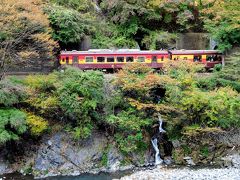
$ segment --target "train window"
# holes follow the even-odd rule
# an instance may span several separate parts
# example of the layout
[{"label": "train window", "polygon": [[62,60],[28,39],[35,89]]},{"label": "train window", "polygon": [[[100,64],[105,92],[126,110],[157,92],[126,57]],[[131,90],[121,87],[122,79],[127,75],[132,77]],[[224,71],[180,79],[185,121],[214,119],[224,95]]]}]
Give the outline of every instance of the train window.
[{"label": "train window", "polygon": [[184,57],[183,60],[187,60],[187,57]]},{"label": "train window", "polygon": [[69,63],[69,57],[66,57],[66,63]]},{"label": "train window", "polygon": [[152,56],[152,63],[156,63],[157,61],[157,56]]},{"label": "train window", "polygon": [[114,57],[107,57],[107,62],[114,62]]},{"label": "train window", "polygon": [[97,57],[97,62],[105,62],[105,57]]},{"label": "train window", "polygon": [[117,57],[117,62],[124,62],[124,57]]},{"label": "train window", "polygon": [[134,57],[126,57],[126,62],[134,62]]},{"label": "train window", "polygon": [[164,56],[161,56],[161,61],[165,60],[164,59]]},{"label": "train window", "polygon": [[66,60],[67,59],[63,58],[60,60],[60,64],[66,64]]},{"label": "train window", "polygon": [[194,62],[201,62],[201,55],[197,56],[196,54],[194,57]]},{"label": "train window", "polygon": [[93,62],[93,57],[85,57],[85,62],[89,63]]},{"label": "train window", "polygon": [[210,62],[213,61],[214,56],[210,55],[207,55],[206,57],[206,61]]},{"label": "train window", "polygon": [[145,62],[145,57],[138,57],[138,58],[137,62]]},{"label": "train window", "polygon": [[78,56],[73,56],[73,63],[78,63]]}]

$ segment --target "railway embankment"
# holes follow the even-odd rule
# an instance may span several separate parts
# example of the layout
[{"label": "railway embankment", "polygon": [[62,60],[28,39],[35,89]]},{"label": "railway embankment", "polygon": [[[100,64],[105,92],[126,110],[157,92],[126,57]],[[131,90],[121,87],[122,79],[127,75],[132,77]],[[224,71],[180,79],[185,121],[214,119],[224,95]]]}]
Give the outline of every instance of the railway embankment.
[{"label": "railway embankment", "polygon": [[[239,127],[239,91],[237,81],[230,81],[228,77],[237,78],[234,74],[229,73],[236,67],[227,66],[222,70],[214,73],[210,76],[199,78],[196,73],[202,71],[202,67],[194,63],[178,62],[171,62],[166,68],[164,74],[154,72],[148,67],[143,65],[139,66],[134,65],[128,66],[114,75],[110,74],[105,75],[101,72],[95,71],[81,71],[75,68],[68,68],[62,72],[56,72],[45,75],[33,75],[22,78],[9,77],[0,82],[0,116],[1,120],[0,133],[5,135],[0,137],[0,173],[3,174],[17,171],[26,174],[32,174],[36,177],[42,177],[58,175],[78,175],[84,173],[113,172],[121,170],[139,168],[154,168],[157,164],[180,167],[185,166],[230,167],[239,167],[239,157],[240,136]],[[233,62],[240,60],[234,58]]]}]

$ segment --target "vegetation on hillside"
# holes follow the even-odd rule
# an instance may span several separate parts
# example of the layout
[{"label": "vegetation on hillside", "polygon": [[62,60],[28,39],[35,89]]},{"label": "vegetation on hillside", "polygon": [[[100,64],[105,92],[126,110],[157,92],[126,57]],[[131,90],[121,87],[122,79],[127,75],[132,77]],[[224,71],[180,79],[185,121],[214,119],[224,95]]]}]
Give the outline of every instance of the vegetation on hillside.
[{"label": "vegetation on hillside", "polygon": [[0,63],[0,78],[1,80],[7,67],[19,65],[26,66],[34,59],[35,62],[43,61],[47,64],[50,59],[54,59],[54,55],[56,54],[56,49],[59,45],[52,38],[50,34],[51,30],[49,24],[48,17],[43,13],[42,9],[43,5],[41,0],[34,1],[32,0],[22,0],[18,1],[12,0],[2,0],[0,7],[1,14],[0,19],[0,56],[1,54]]},{"label": "vegetation on hillside", "polygon": [[[194,63],[174,61],[167,64],[162,72],[155,72],[147,66],[136,64],[129,65],[119,72],[113,82],[113,89],[109,92],[104,91],[104,82],[103,73],[96,71],[90,71],[84,72],[74,68],[68,68],[63,72],[55,72],[48,75],[29,76],[23,80],[11,79],[8,82],[2,81],[0,95],[1,98],[0,107],[1,114],[0,119],[1,124],[0,129],[1,145],[4,145],[7,141],[20,140],[23,134],[27,134],[31,137],[40,137],[44,132],[49,131],[57,124],[61,124],[64,130],[72,134],[73,139],[84,139],[89,137],[94,129],[99,129],[111,135],[115,140],[119,149],[126,155],[143,152],[150,147],[150,139],[154,133],[154,126],[158,123],[157,118],[159,112],[167,123],[167,128],[170,138],[177,138],[183,136],[195,136],[206,133],[240,126],[240,112],[239,114],[240,104],[239,93],[233,84],[239,77],[234,71],[222,70],[213,73],[211,81],[203,81],[198,77],[203,67]],[[220,81],[222,77],[229,78],[229,84],[212,84],[212,82]]]},{"label": "vegetation on hillside", "polygon": [[210,32],[218,42],[221,50],[229,49],[239,43],[239,5],[238,0],[191,0],[187,1],[149,0],[104,0],[100,1],[80,0],[17,1],[11,0],[1,0],[0,11],[4,15],[0,17],[0,55],[0,146],[10,146],[8,142],[14,143],[26,140],[25,136],[36,140],[46,133],[53,131],[55,125],[61,125],[62,129],[69,132],[75,140],[89,138],[94,129],[99,129],[111,135],[122,152],[127,155],[137,152],[144,152],[150,145],[150,139],[154,133],[154,127],[158,123],[157,116],[159,112],[167,123],[167,129],[171,138],[191,136],[240,126],[240,91],[239,54],[233,55],[223,69],[217,67],[212,75],[206,78],[199,77],[204,70],[202,66],[194,63],[177,61],[166,63],[162,72],[155,72],[146,66],[137,64],[128,65],[118,72],[113,82],[113,89],[109,92],[105,92],[104,76],[102,72],[94,71],[83,71],[70,67],[61,72],[54,72],[47,75],[37,75],[29,76],[24,79],[11,78],[2,80],[7,66],[16,64],[27,63],[31,60],[35,63],[50,59],[57,51],[58,45],[62,48],[78,48],[81,41],[86,35],[92,36],[92,48],[104,48],[139,47],[146,49],[172,48],[179,32]]},{"label": "vegetation on hillside", "polygon": [[59,52],[59,44],[62,49],[74,49],[79,50],[81,42],[85,36],[91,36],[92,42],[91,48],[123,48],[162,49],[174,48],[177,37],[177,33],[184,32],[209,32],[214,39],[219,43],[218,48],[223,51],[235,46],[240,43],[239,28],[239,0],[193,0],[185,1],[179,0],[175,1],[161,0],[105,0],[101,1],[81,0],[43,0],[31,1],[21,0],[17,2],[13,0],[2,0],[0,7],[1,13],[3,14],[0,18],[0,52],[1,56],[0,63],[1,80],[7,67],[18,65],[45,64],[51,62],[53,67],[53,61],[49,61]]}]

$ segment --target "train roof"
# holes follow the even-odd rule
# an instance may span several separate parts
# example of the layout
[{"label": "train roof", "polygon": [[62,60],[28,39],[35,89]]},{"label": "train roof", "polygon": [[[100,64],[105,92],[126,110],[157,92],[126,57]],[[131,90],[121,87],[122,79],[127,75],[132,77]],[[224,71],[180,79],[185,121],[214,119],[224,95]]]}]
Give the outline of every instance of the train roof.
[{"label": "train roof", "polygon": [[125,54],[125,55],[143,54],[162,54],[166,55],[169,53],[175,55],[200,54],[221,54],[221,52],[216,50],[177,50],[168,50],[170,51],[164,50],[148,50],[130,49],[120,49],[116,50],[106,49],[91,49],[87,51],[78,51],[74,50],[70,51],[61,51],[61,54],[64,55],[103,55],[109,54],[110,55],[120,55]]},{"label": "train roof", "polygon": [[143,51],[136,49],[121,49],[117,50],[103,49],[95,49],[97,50],[93,49],[95,50],[81,51],[74,51],[76,50],[70,51],[61,51],[62,56],[63,55],[75,54],[79,55],[82,54],[86,55],[84,54],[93,54],[91,55],[98,54],[150,54],[148,53],[153,54],[168,54],[168,51],[161,50],[157,51],[153,50],[155,51]]},{"label": "train roof", "polygon": [[177,55],[192,54],[221,54],[221,52],[216,50],[170,50],[172,51],[168,51],[172,54]]}]

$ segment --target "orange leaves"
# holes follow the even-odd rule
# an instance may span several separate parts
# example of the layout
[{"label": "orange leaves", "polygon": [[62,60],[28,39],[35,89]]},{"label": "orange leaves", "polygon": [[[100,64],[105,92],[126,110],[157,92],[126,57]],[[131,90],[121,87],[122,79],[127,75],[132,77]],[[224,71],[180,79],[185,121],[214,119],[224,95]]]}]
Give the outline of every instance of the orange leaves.
[{"label": "orange leaves", "polygon": [[144,92],[146,93],[148,90],[160,84],[160,77],[156,74],[152,73],[152,71],[148,66],[135,63],[137,64],[126,65],[117,75],[116,82],[115,80],[116,85],[117,85],[123,88],[123,90],[129,91],[134,90]]},{"label": "orange leaves", "polygon": [[[18,64],[19,60],[23,62],[25,66],[37,66],[33,61],[39,61],[46,60],[53,57],[54,53],[54,49],[58,47],[58,43],[51,39],[51,33],[48,18],[43,11],[42,0],[1,0],[0,7],[0,23],[1,33],[4,37],[0,43],[0,47],[4,48],[0,51],[4,51],[4,55],[3,59],[6,60],[5,66],[12,66]],[[45,62],[44,63],[48,63],[49,67],[53,65],[51,62]],[[26,60],[34,60],[31,62]]]},{"label": "orange leaves", "polygon": [[26,59],[35,58],[39,57],[39,54],[35,51],[31,51],[25,50],[27,51],[22,51],[17,54],[19,55],[21,59]]},{"label": "orange leaves", "polygon": [[143,103],[137,100],[130,98],[128,98],[129,104],[134,107],[138,110],[142,110],[144,111],[149,110],[153,110],[157,112],[161,112],[168,113],[174,112],[177,110],[174,107],[163,104],[155,104],[150,102],[148,103]]}]

